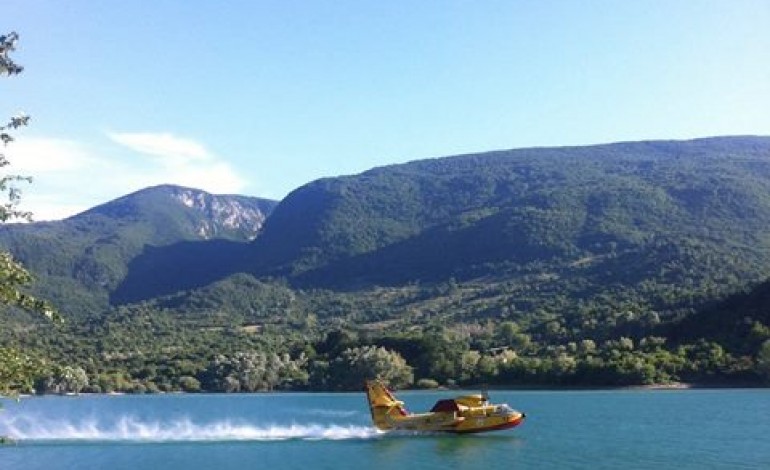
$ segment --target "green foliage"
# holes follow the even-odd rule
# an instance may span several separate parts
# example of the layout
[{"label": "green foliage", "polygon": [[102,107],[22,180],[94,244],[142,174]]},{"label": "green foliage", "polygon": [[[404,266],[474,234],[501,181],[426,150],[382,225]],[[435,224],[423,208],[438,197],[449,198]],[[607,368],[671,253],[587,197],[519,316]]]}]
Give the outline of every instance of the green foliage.
[{"label": "green foliage", "polygon": [[[380,375],[400,388],[416,382],[418,387],[486,384],[502,386],[604,386],[662,384],[680,381],[702,383],[757,383],[765,365],[765,353],[747,356],[725,344],[706,338],[684,342],[660,335],[670,324],[649,322],[644,308],[604,297],[591,302],[584,300],[578,313],[558,315],[544,310],[518,311],[515,321],[488,316],[490,296],[495,290],[458,283],[454,293],[425,298],[423,289],[413,288],[413,292],[382,290],[356,294],[354,304],[349,294],[294,292],[296,298],[285,307],[267,311],[256,322],[239,312],[170,310],[151,305],[125,306],[100,316],[69,322],[56,330],[38,329],[33,336],[12,323],[0,333],[0,341],[18,343],[17,350],[33,351],[54,363],[86,371],[88,380],[81,391],[145,393],[180,390],[230,392],[284,389],[301,390],[358,390],[362,380]],[[75,392],[76,386],[57,386],[65,366],[55,366],[35,374],[38,392]],[[263,291],[275,306],[286,287],[278,284]],[[318,314],[316,324],[298,323],[288,317],[309,316],[310,308]],[[432,308],[439,308],[441,316],[423,316]],[[602,305],[612,305],[616,310],[603,311]],[[764,334],[764,329],[755,327],[756,334]]]},{"label": "green foliage", "polygon": [[40,379],[37,389],[45,393],[54,393],[58,394],[75,393],[79,393],[89,385],[89,378],[86,372],[82,367],[65,366],[56,367],[48,374]]},{"label": "green foliage", "polygon": [[410,386],[413,382],[412,368],[406,362],[402,356],[396,352],[388,350],[382,347],[368,346],[345,349],[341,354],[329,363],[329,382],[337,388],[343,390],[359,390],[365,381],[377,378],[383,380],[396,388],[402,388]]},{"label": "green foliage", "polygon": [[0,36],[0,75],[13,75],[21,73],[23,71],[23,67],[17,64],[11,59],[9,54],[15,50],[15,46],[19,36],[15,31],[8,34]]},{"label": "green foliage", "polygon": [[[31,178],[22,176],[5,174],[0,177],[0,191],[7,200],[0,205],[0,222],[16,219],[30,220],[30,213],[18,210],[21,194],[19,188],[15,186],[16,182],[23,181],[30,182]],[[16,75],[22,72],[23,68],[14,62],[10,57],[10,53],[14,51],[19,37],[15,31],[8,34],[0,36],[0,75]],[[0,142],[5,146],[14,140],[11,132],[27,125],[30,117],[22,114],[10,119],[8,123],[0,125]],[[0,152],[0,168],[6,168],[10,163],[4,154]]]},{"label": "green foliage", "polygon": [[32,277],[28,271],[21,265],[15,261],[9,253],[5,252],[0,252],[0,305],[13,306],[26,310],[40,313],[50,319],[57,319],[58,315],[53,308],[48,302],[38,299],[22,292],[20,288],[28,284],[32,281]]},{"label": "green foliage", "polygon": [[303,368],[306,361],[303,355],[294,360],[287,354],[268,354],[261,352],[251,352],[247,353],[237,353],[232,356],[217,355],[202,374],[204,387],[208,390],[224,392],[241,392],[269,391],[279,388],[285,388],[290,386],[299,387],[307,383],[308,376]]},{"label": "green foliage", "polygon": [[758,352],[757,359],[757,370],[766,382],[770,383],[770,340],[766,340],[762,345]]},{"label": "green foliage", "polygon": [[16,349],[4,347],[0,349],[0,396],[15,396],[21,393],[30,393],[34,388],[34,380],[43,373],[44,367],[43,362]]},{"label": "green foliage", "polygon": [[[9,305],[40,313],[50,318],[54,317],[55,313],[49,304],[22,292],[19,288],[31,282],[32,277],[24,267],[15,260],[11,254],[0,250],[0,306]],[[6,174],[0,177],[0,191],[7,200],[0,204],[0,222],[5,222],[16,219],[29,220],[31,214],[17,209],[21,196],[20,189],[14,185],[19,181],[32,181],[27,177]],[[22,67],[13,62],[9,55],[15,48],[18,37],[18,33],[13,32],[9,34],[0,36],[0,75],[13,75],[21,73]],[[4,146],[14,140],[10,132],[28,124],[29,116],[21,115],[12,118],[6,125],[0,125],[0,140]],[[11,163],[4,154],[0,153],[0,168],[6,168]]]},{"label": "green foliage", "polygon": [[419,389],[434,389],[439,387],[439,383],[436,380],[425,378],[421,379],[420,379],[415,383],[415,387]]},{"label": "green foliage", "polygon": [[[51,319],[58,318],[56,313],[48,303],[24,293],[21,289],[32,280],[32,276],[22,265],[15,261],[10,253],[0,250],[0,309],[7,311],[8,306],[42,314]],[[33,358],[14,348],[1,347],[0,352],[0,396],[10,396],[31,391],[34,379],[42,371],[42,362]],[[0,223],[15,219],[29,220],[30,214],[18,209],[21,194],[15,183],[21,181],[31,181],[28,177],[4,174],[0,178],[0,192],[7,200],[0,204]],[[9,55],[14,50],[19,35],[13,32],[7,35],[0,36],[0,75],[17,75],[24,69],[14,62]],[[4,146],[13,141],[11,131],[27,125],[30,118],[24,114],[12,118],[7,124],[0,125],[0,140]],[[0,152],[0,169],[11,164],[4,154]],[[4,437],[0,442],[5,442]]]},{"label": "green foliage", "polygon": [[[245,243],[244,233],[232,233],[217,240],[201,240],[198,223],[211,220],[168,202],[190,190],[163,186],[131,195],[61,222],[0,228],[0,242],[35,272],[45,291],[67,307],[70,321],[54,332],[15,312],[1,318],[0,343],[47,358],[53,366],[36,374],[39,391],[75,391],[149,393],[171,391],[358,390],[363,380],[380,375],[398,387],[451,385],[558,386],[666,384],[676,382],[757,384],[765,372],[770,323],[766,308],[770,283],[749,287],[770,276],[770,239],[764,235],[770,216],[770,141],[766,138],[721,138],[682,142],[656,142],[559,149],[535,149],[462,156],[376,169],[357,176],[316,181],[297,190],[281,202],[254,243]],[[67,367],[85,372],[87,381],[71,382],[59,373]]]}]

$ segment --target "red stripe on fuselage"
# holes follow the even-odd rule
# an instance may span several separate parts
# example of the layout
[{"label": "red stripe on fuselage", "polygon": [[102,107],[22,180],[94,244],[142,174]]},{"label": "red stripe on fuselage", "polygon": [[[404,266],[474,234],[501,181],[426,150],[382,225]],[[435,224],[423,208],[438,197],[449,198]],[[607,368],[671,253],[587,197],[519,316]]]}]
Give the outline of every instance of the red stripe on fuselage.
[{"label": "red stripe on fuselage", "polygon": [[452,430],[448,432],[461,433],[470,433],[485,432],[490,431],[507,429],[512,428],[517,426],[523,422],[524,418],[522,415],[518,417],[510,420],[510,421],[497,425],[486,427],[469,429],[461,430]]}]

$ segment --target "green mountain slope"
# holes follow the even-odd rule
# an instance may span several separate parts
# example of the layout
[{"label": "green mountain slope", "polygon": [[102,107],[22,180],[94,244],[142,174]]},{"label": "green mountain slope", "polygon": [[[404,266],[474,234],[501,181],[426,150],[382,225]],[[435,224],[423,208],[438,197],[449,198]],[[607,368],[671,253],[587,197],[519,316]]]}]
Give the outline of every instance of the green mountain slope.
[{"label": "green mountain slope", "polygon": [[357,175],[316,181],[299,188],[273,209],[257,239],[250,232],[206,231],[231,217],[210,217],[190,206],[197,198],[172,196],[162,187],[131,195],[62,223],[15,226],[0,229],[0,241],[20,257],[42,281],[37,287],[64,310],[76,308],[92,315],[73,317],[60,332],[22,319],[0,329],[0,343],[36,352],[57,364],[78,364],[86,370],[94,390],[152,391],[157,390],[252,391],[236,363],[261,370],[267,354],[277,381],[268,387],[329,390],[348,380],[350,369],[340,358],[378,345],[401,355],[425,383],[516,385],[627,385],[688,381],[707,384],[758,384],[767,378],[767,361],[756,349],[770,337],[766,309],[770,271],[770,137],[726,137],[680,142],[643,142],[567,148],[526,149],[426,160],[376,169]]},{"label": "green mountain slope", "polygon": [[[143,286],[121,287],[131,270],[134,259],[168,246],[184,242],[214,240],[218,243],[228,242],[241,244],[256,237],[265,219],[277,202],[268,200],[239,196],[216,196],[198,190],[166,185],[146,189],[117,199],[62,221],[26,224],[13,224],[0,227],[0,246],[12,252],[37,278],[34,288],[38,294],[52,301],[68,314],[73,315],[104,310],[115,292],[126,297],[125,291],[137,298],[136,290],[148,289],[146,296],[155,293],[154,279],[148,278]],[[195,245],[190,248],[194,254],[199,248]],[[174,259],[166,259],[171,266],[175,264]],[[183,257],[191,257],[186,252]]]},{"label": "green mountain slope", "polygon": [[[60,222],[1,227],[0,246],[7,247],[38,276],[37,293],[72,310],[98,311],[106,306],[137,302],[197,289],[242,271],[261,279],[285,277],[294,288],[329,288],[351,291],[376,287],[467,282],[526,293],[526,298],[495,297],[489,301],[503,309],[511,302],[535,308],[552,305],[554,296],[572,301],[619,293],[672,315],[770,276],[770,240],[766,232],[770,218],[770,137],[724,137],[686,141],[637,142],[581,147],[522,149],[426,160],[374,169],[358,175],[318,180],[295,190],[273,209],[275,202],[232,196],[214,196],[188,189],[166,186],[138,192]],[[242,242],[253,238],[269,212],[262,232],[251,244]]]},{"label": "green mountain slope", "polygon": [[253,265],[255,274],[288,275],[297,285],[352,288],[370,285],[399,285],[407,282],[517,275],[522,272],[575,272],[582,277],[594,277],[593,283],[618,282],[634,285],[649,280],[660,283],[697,283],[706,289],[715,283],[740,283],[770,275],[770,241],[766,232],[770,215],[770,137],[723,137],[680,142],[670,141],[627,143],[583,147],[524,149],[444,158],[379,168],[354,176],[320,180],[297,189],[281,202],[265,225],[263,235],[254,242]]},{"label": "green mountain slope", "polygon": [[770,339],[770,311],[768,307],[770,303],[770,282],[764,282],[751,289],[734,294],[723,300],[681,320],[664,331],[666,335],[679,342],[691,342],[699,339],[703,339],[720,343],[727,349],[743,355],[755,355],[763,342]]}]

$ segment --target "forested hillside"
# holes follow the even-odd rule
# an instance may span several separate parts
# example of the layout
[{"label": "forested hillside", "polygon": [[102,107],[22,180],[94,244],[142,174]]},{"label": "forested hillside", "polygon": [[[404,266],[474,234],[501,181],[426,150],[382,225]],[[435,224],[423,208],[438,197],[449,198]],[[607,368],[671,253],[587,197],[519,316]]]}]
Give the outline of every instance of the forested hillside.
[{"label": "forested hillside", "polygon": [[51,365],[41,379],[41,390],[70,390],[62,364],[81,369],[89,390],[159,391],[172,390],[248,391],[278,389],[355,389],[364,376],[380,374],[405,387],[484,383],[506,386],[634,385],[683,381],[711,384],[759,384],[770,378],[770,322],[763,308],[770,268],[770,137],[728,137],[679,142],[637,142],[584,147],[525,149],[426,160],[370,170],[359,175],[322,179],[298,188],[277,205],[258,232],[201,231],[198,215],[139,204],[135,195],[61,223],[6,227],[0,233],[0,242],[25,262],[40,279],[38,291],[51,296],[65,313],[74,305],[82,306],[59,331],[21,319],[3,328],[2,341],[36,353]]},{"label": "forested hillside", "polygon": [[767,275],[770,242],[763,231],[770,219],[770,138],[737,137],[678,142],[645,142],[569,148],[523,149],[422,161],[371,170],[360,175],[320,180],[301,187],[283,200],[265,226],[264,234],[254,243],[254,274],[286,275],[303,286],[356,287],[371,285],[398,285],[415,281],[467,280],[484,276],[512,276],[524,271],[556,273],[579,264],[596,285],[619,279],[626,285],[646,281],[697,283],[708,289]]},{"label": "forested hillside", "polygon": [[[35,293],[56,303],[65,315],[74,316],[104,311],[110,304],[110,297],[134,295],[135,285],[124,286],[125,280],[134,265],[149,253],[185,242],[212,241],[219,244],[228,241],[244,242],[255,238],[266,218],[277,203],[269,200],[242,196],[215,196],[199,190],[166,185],[146,189],[109,202],[62,221],[0,225],[0,246],[9,251],[29,269],[38,279],[34,286]],[[148,279],[144,286],[153,294],[155,285],[152,279]],[[194,272],[178,273],[182,276],[191,276]],[[146,299],[147,292],[139,296]]]}]

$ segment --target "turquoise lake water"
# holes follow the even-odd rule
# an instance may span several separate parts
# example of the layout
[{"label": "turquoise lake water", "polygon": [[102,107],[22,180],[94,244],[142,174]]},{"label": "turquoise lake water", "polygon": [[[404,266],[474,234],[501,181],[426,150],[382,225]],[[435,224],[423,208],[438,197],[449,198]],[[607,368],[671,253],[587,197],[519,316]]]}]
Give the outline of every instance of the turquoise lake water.
[{"label": "turquoise lake water", "polygon": [[[512,430],[474,435],[423,435],[383,434],[372,429],[363,393],[335,394],[179,395],[47,397],[3,401],[4,409],[0,414],[0,434],[16,438],[15,445],[0,446],[0,469],[268,469],[444,469],[448,468],[487,469],[640,469],[663,468],[690,469],[770,469],[770,389],[744,390],[492,391],[492,402],[505,402],[529,415],[525,424]],[[398,393],[412,411],[427,411],[436,399],[454,396],[454,391]]]}]

